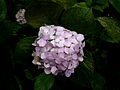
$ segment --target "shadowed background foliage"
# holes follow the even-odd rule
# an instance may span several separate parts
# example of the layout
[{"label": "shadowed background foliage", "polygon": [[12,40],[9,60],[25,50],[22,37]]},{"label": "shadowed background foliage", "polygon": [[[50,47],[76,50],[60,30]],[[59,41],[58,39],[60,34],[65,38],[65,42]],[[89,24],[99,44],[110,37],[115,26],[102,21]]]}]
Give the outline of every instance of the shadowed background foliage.
[{"label": "shadowed background foliage", "polygon": [[[65,90],[69,88],[71,90],[120,90],[119,84],[120,78],[120,66],[119,62],[120,42],[120,0],[0,0],[0,52],[1,50],[0,58],[0,62],[1,66],[0,71],[1,71],[0,78],[0,90],[57,90]],[[85,35],[86,47],[85,45],[84,54],[85,52],[84,60],[78,67],[69,79],[64,76],[58,76],[48,75],[44,74],[43,70],[38,68],[32,64],[33,57],[31,55],[34,49],[32,44],[36,37],[40,26],[45,25],[45,24],[50,25],[59,25],[69,29]],[[21,25],[17,22],[16,23],[15,15],[20,8],[26,9],[25,17],[28,23]]]}]

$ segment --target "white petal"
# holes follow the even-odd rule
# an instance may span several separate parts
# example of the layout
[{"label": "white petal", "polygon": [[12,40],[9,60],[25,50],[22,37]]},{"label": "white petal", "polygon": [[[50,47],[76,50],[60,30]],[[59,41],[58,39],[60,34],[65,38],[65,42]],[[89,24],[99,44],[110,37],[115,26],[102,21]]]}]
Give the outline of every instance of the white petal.
[{"label": "white petal", "polygon": [[77,34],[76,37],[78,41],[83,41],[84,39],[84,35],[80,34]]},{"label": "white petal", "polygon": [[46,74],[50,74],[51,72],[49,69],[45,68],[44,71]]},{"label": "white petal", "polygon": [[36,62],[37,65],[41,65],[41,63],[40,62]]},{"label": "white petal", "polygon": [[81,63],[83,61],[83,57],[78,57],[78,59]]},{"label": "white petal", "polygon": [[55,42],[59,42],[60,40],[61,39],[57,38],[56,37]]},{"label": "white petal", "polygon": [[50,35],[50,39],[55,39],[55,36],[54,35]]},{"label": "white petal", "polygon": [[50,64],[46,63],[44,63],[44,67],[47,68],[51,67],[50,66]]},{"label": "white petal", "polygon": [[45,53],[42,53],[41,55],[41,59],[45,59],[46,58]]},{"label": "white petal", "polygon": [[37,64],[37,60],[33,60],[32,63],[36,65]]},{"label": "white petal", "polygon": [[51,42],[54,47],[55,45],[55,41],[53,39]]}]

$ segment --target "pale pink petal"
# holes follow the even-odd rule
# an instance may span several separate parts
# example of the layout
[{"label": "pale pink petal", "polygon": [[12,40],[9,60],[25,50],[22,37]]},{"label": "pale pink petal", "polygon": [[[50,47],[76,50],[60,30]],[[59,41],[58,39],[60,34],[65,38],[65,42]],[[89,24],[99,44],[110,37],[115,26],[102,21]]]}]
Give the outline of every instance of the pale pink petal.
[{"label": "pale pink petal", "polygon": [[58,53],[58,55],[60,58],[64,58],[65,56],[65,54],[63,53]]},{"label": "pale pink petal", "polygon": [[72,34],[75,36],[78,34],[74,31],[72,31]]},{"label": "pale pink petal", "polygon": [[68,70],[65,71],[65,76],[68,77],[70,77],[72,72]]},{"label": "pale pink petal", "polygon": [[57,70],[57,69],[54,65],[51,69],[51,72],[54,74]]},{"label": "pale pink petal", "polygon": [[61,64],[59,66],[58,64],[58,69],[64,71],[66,70],[66,67]]},{"label": "pale pink petal", "polygon": [[46,58],[45,53],[41,53],[41,59],[45,59]]},{"label": "pale pink petal", "polygon": [[81,34],[77,34],[76,36],[77,40],[81,42],[82,41],[84,40],[84,36]]},{"label": "pale pink petal", "polygon": [[38,45],[41,47],[45,46],[47,42],[43,39],[41,39],[37,41]]},{"label": "pale pink petal", "polygon": [[53,46],[57,45],[56,44],[54,40],[50,41]]},{"label": "pale pink petal", "polygon": [[72,34],[66,31],[65,33],[64,31],[64,36],[65,38],[69,38],[73,35]]},{"label": "pale pink petal", "polygon": [[70,69],[74,68],[73,63],[70,62],[68,66],[68,69]]},{"label": "pale pink petal", "polygon": [[46,63],[44,63],[44,67],[47,68],[51,67],[50,66],[50,64]]},{"label": "pale pink petal", "polygon": [[66,61],[62,62],[62,63],[64,67],[68,67],[68,63],[69,62]]},{"label": "pale pink petal", "polygon": [[72,46],[71,45],[71,42],[67,40],[67,41],[64,42],[64,45],[68,47]]},{"label": "pale pink petal", "polygon": [[59,48],[58,51],[58,53],[63,53],[64,52],[64,48]]},{"label": "pale pink petal", "polygon": [[56,43],[56,46],[61,47],[65,46],[64,45],[64,41],[60,41],[59,43]]},{"label": "pale pink petal", "polygon": [[69,54],[69,48],[65,47],[64,52],[67,54]]},{"label": "pale pink petal", "polygon": [[73,54],[72,57],[72,58],[76,60],[78,57],[78,55],[77,54]]}]

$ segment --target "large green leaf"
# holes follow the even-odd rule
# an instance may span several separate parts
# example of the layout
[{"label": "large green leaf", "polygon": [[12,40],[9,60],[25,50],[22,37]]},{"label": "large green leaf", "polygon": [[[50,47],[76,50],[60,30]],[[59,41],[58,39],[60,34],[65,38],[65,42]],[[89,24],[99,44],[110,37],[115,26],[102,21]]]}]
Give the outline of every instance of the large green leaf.
[{"label": "large green leaf", "polygon": [[[27,64],[32,62],[31,55],[32,55],[33,49],[32,43],[34,42],[35,38],[36,37],[27,37],[25,38],[20,40],[17,44],[15,51],[15,55],[14,56],[15,62],[25,65],[27,65]],[[30,59],[31,61],[29,61]]]},{"label": "large green leaf", "polygon": [[86,69],[84,65],[80,64],[82,66],[80,66],[76,69],[74,74],[70,77],[70,80],[76,84],[82,86],[82,87],[86,87],[90,88],[92,86],[90,84],[92,80],[93,76],[93,72],[89,71],[87,68]]},{"label": "large green leaf", "polygon": [[100,17],[97,19],[104,28],[103,30],[104,30],[101,36],[102,39],[109,42],[116,43],[120,42],[120,22],[117,20],[110,17]]},{"label": "large green leaf", "polygon": [[103,10],[109,6],[108,1],[109,0],[87,0],[86,3],[89,7],[103,12]]},{"label": "large green leaf", "polygon": [[84,33],[93,33],[95,30],[95,23],[93,14],[91,9],[87,7],[85,3],[80,3],[73,6],[73,7],[65,11],[62,16],[61,20],[61,24],[66,27],[72,30],[78,31],[78,32],[86,34]]},{"label": "large green leaf", "polygon": [[93,60],[92,53],[87,51],[85,51],[85,54],[84,61],[80,63],[79,67],[77,68],[75,72],[70,78],[73,82],[81,86],[90,88],[91,87],[90,83],[91,84],[93,78],[94,66],[93,62],[94,64]]},{"label": "large green leaf", "polygon": [[105,80],[101,75],[96,72],[95,71],[93,78],[92,82],[91,80],[91,85],[93,89],[94,90],[104,90]]},{"label": "large green leaf", "polygon": [[18,23],[10,21],[5,21],[1,23],[0,26],[0,43],[4,42],[6,40],[12,36],[17,35],[17,32],[21,27]]},{"label": "large green leaf", "polygon": [[85,68],[92,72],[94,71],[94,65],[92,53],[88,51],[85,51],[84,61],[81,63]]},{"label": "large green leaf", "polygon": [[59,16],[60,16],[63,9],[61,6],[53,2],[47,1],[40,1],[39,0],[32,2],[26,9],[26,15],[27,23],[33,26],[34,27],[40,27],[41,25],[50,24],[58,24]]},{"label": "large green leaf", "polygon": [[118,12],[120,13],[120,0],[109,0],[109,1]]},{"label": "large green leaf", "polygon": [[44,74],[40,74],[38,77],[37,75],[34,86],[34,90],[48,90],[52,87],[54,83],[54,79],[52,75],[47,75],[43,73]]},{"label": "large green leaf", "polygon": [[54,2],[59,4],[66,9],[71,7],[72,6],[76,3],[77,3],[77,0],[51,0]]},{"label": "large green leaf", "polygon": [[5,19],[6,14],[7,12],[7,8],[5,3],[4,0],[0,0],[0,22],[4,19]]}]

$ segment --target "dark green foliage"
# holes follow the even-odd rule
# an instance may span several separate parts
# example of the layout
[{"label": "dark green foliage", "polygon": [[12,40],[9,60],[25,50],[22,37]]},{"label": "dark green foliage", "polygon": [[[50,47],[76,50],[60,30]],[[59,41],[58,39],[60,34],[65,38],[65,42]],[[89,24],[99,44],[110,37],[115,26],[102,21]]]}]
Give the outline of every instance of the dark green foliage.
[{"label": "dark green foliage", "polygon": [[56,3],[57,3],[66,9],[67,9],[74,5],[77,1],[75,0],[51,0]]},{"label": "dark green foliage", "polygon": [[73,7],[65,11],[62,16],[61,20],[61,24],[66,27],[72,30],[75,30],[81,33],[87,34],[86,33],[88,34],[89,33],[94,33],[95,31],[95,22],[94,17],[92,11],[93,10],[89,8],[84,4],[86,3],[80,3],[73,6]]},{"label": "dark green foliage", "polygon": [[51,24],[58,24],[58,20],[61,13],[63,9],[62,7],[57,4],[53,2],[47,1],[41,1],[37,0],[35,3],[33,0],[33,2],[29,4],[26,8],[27,9],[26,14],[26,18],[28,22],[28,24],[32,25],[34,27],[39,27],[43,25],[48,24],[48,25]]},{"label": "dark green foliage", "polygon": [[32,55],[33,49],[32,43],[34,42],[35,38],[36,37],[27,37],[25,38],[20,40],[17,44],[15,49],[15,53],[14,58],[15,58],[15,62],[18,63],[22,64],[26,66],[29,65],[26,63],[29,63],[29,59],[30,60]]},{"label": "dark green foliage", "polygon": [[98,20],[100,23],[104,28],[104,30],[101,36],[102,39],[109,42],[116,43],[120,42],[120,25],[119,27],[120,23],[118,20],[114,19],[111,17],[99,17]]},{"label": "dark green foliage", "polygon": [[40,75],[36,77],[34,88],[34,90],[49,90],[52,86],[54,82],[54,77],[51,75],[47,75],[43,73],[41,74]]},{"label": "dark green foliage", "polygon": [[0,22],[5,19],[6,14],[7,10],[6,4],[5,4],[4,0],[0,0]]},{"label": "dark green foliage", "polygon": [[94,10],[98,10],[102,12],[103,12],[103,10],[107,8],[109,6],[108,1],[109,0],[86,0],[86,4],[91,8],[96,9]]},{"label": "dark green foliage", "polygon": [[[2,65],[0,69],[1,73],[0,86],[1,84],[0,90],[57,90],[66,90],[70,87],[70,90],[120,90],[119,82],[120,80],[120,66],[119,62],[120,42],[120,0],[0,0],[0,52],[1,50],[0,59]],[[84,61],[80,63],[80,65],[75,69],[75,73],[68,78],[64,76],[59,76],[47,75],[43,73],[43,69],[39,69],[34,65],[32,63],[33,58],[32,55],[34,48],[32,44],[36,38],[39,30],[39,27],[46,24],[49,25],[59,25],[69,29],[85,35],[85,39],[86,45],[84,49]],[[26,8],[25,18],[27,19],[27,24],[21,25],[16,22],[15,15],[20,8]]]},{"label": "dark green foliage", "polygon": [[4,20],[6,21],[3,21],[0,25],[0,43],[4,42],[6,40],[12,36],[18,35],[17,34],[18,31],[21,27],[18,23],[10,21]]},{"label": "dark green foliage", "polygon": [[120,0],[109,0],[109,1],[118,12],[120,13]]}]

